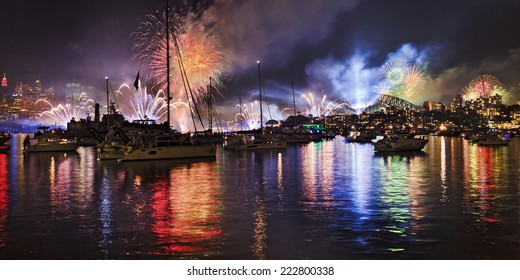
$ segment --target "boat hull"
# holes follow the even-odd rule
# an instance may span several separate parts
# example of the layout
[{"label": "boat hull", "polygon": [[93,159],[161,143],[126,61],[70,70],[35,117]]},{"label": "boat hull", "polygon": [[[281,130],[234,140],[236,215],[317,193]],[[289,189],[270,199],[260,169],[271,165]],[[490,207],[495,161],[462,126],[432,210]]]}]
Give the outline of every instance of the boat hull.
[{"label": "boat hull", "polygon": [[477,145],[482,146],[505,146],[509,145],[509,141],[507,140],[481,140],[476,142],[479,144]]},{"label": "boat hull", "polygon": [[346,137],[346,139],[347,142],[358,143],[372,143],[372,140],[375,138],[373,137],[359,137],[361,136],[355,137],[351,137],[350,136]]},{"label": "boat hull", "polygon": [[305,138],[301,137],[302,138],[290,138],[286,139],[287,144],[306,144],[310,143],[310,139],[309,138]]},{"label": "boat hull", "polygon": [[416,139],[413,141],[402,141],[389,143],[379,142],[373,144],[374,146],[375,151],[380,152],[398,152],[417,151],[421,151],[425,146],[427,144],[428,140],[420,139]]},{"label": "boat hull", "polygon": [[10,136],[0,135],[0,146],[4,146],[11,138]]},{"label": "boat hull", "polygon": [[158,147],[143,148],[134,150],[128,153],[123,157],[118,160],[120,161],[133,161],[152,160],[175,159],[198,158],[207,158],[216,157],[216,151],[215,146],[203,145],[201,146],[180,146]]},{"label": "boat hull", "polygon": [[62,143],[58,144],[52,143],[40,143],[26,147],[25,151],[30,153],[37,152],[61,152],[76,151],[76,149],[80,146],[76,143]]},{"label": "boat hull", "polygon": [[108,144],[104,143],[100,145],[99,144],[97,151],[97,159],[100,160],[117,160],[122,158],[132,150],[132,147],[130,146],[118,144]]},{"label": "boat hull", "polygon": [[238,146],[237,150],[260,150],[279,149],[283,149],[287,148],[287,142],[282,142],[262,143],[257,143],[243,144],[239,146]]}]

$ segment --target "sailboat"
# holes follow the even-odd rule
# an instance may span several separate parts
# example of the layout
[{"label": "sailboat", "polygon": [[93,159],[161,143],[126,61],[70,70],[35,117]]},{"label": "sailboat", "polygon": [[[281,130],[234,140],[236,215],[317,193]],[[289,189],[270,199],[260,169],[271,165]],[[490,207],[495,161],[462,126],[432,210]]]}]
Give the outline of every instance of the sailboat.
[{"label": "sailboat", "polygon": [[294,120],[294,126],[292,131],[286,133],[285,138],[286,142],[289,144],[307,144],[310,142],[310,138],[305,130],[298,130],[297,127],[297,115],[295,99],[294,84],[292,80],[291,79],[292,93],[293,100]]},{"label": "sailboat", "polygon": [[[168,1],[166,1],[166,28],[165,28],[167,51],[166,59],[167,69],[167,117],[168,131],[156,131],[150,134],[146,134],[145,131],[138,131],[127,136],[122,130],[118,132],[120,137],[127,143],[122,144],[118,144],[116,152],[112,151],[106,151],[112,153],[110,158],[116,158],[120,161],[132,161],[151,160],[174,159],[203,158],[216,158],[216,149],[214,145],[210,144],[206,144],[198,145],[192,138],[184,140],[183,135],[171,130],[170,125],[170,78],[169,25],[169,16]],[[186,81],[188,78],[183,70],[183,66],[181,54],[176,40],[175,43],[181,74]]]},{"label": "sailboat", "polygon": [[257,61],[259,78],[260,105],[260,125],[261,123],[260,133],[256,134],[248,135],[242,138],[242,142],[236,146],[236,150],[260,150],[279,149],[283,149],[287,148],[287,143],[279,134],[264,130],[263,124],[262,103],[262,88],[260,66],[260,61]]}]

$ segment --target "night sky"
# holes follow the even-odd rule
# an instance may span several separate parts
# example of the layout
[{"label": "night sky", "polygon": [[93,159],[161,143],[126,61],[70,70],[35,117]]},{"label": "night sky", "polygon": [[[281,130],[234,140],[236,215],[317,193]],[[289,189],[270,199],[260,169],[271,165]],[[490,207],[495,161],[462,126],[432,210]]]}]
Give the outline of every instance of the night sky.
[{"label": "night sky", "polygon": [[[352,88],[358,86],[370,87],[375,75],[391,57],[404,57],[407,61],[420,64],[428,75],[428,83],[420,95],[411,96],[409,100],[417,104],[427,100],[448,102],[480,73],[495,75],[509,93],[505,98],[508,103],[516,102],[520,95],[520,1],[514,0],[491,1],[477,0],[456,1],[450,0],[423,1],[419,0],[362,0],[326,1],[304,0],[285,1],[277,0],[234,1],[224,0],[191,2],[187,5],[172,0],[170,5],[198,12],[200,22],[206,24],[220,40],[230,65],[230,81],[219,104],[236,105],[240,96],[245,101],[253,101],[258,93],[257,59],[262,60],[262,73],[267,94],[281,107],[292,104],[290,81],[294,80],[297,93],[314,92],[354,102]],[[74,81],[99,87],[101,98],[105,75],[109,76],[113,84],[132,83],[138,69],[137,62],[132,57],[133,33],[148,14],[164,7],[164,0],[78,0],[20,0],[2,2],[0,9],[1,42],[0,47],[0,71],[7,73],[12,90],[16,81],[28,83],[36,79],[41,79],[45,88],[55,84],[58,95],[67,81]],[[364,79],[353,82],[353,77],[358,75]]]}]

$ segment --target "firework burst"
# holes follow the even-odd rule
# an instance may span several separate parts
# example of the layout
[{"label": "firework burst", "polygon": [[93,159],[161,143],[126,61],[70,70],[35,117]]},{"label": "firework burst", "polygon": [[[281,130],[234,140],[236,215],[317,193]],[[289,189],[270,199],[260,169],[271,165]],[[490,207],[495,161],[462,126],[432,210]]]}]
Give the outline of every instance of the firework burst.
[{"label": "firework burst", "polygon": [[171,93],[174,99],[187,97],[186,87],[193,94],[192,98],[197,102],[204,102],[208,96],[208,87],[210,80],[213,87],[212,97],[219,95],[227,77],[225,73],[228,67],[223,53],[220,49],[219,43],[215,36],[210,35],[192,21],[187,20],[177,15],[172,17],[170,26],[174,26],[171,31],[168,46],[165,38],[164,15],[147,15],[147,21],[140,24],[137,31],[133,34],[136,39],[132,49],[137,52],[134,56],[154,84],[151,88],[159,88],[165,90],[167,81],[167,68],[166,61],[168,48],[170,52],[170,75]]},{"label": "firework burst", "polygon": [[480,97],[487,97],[495,94],[504,95],[505,91],[502,87],[500,82],[495,76],[487,74],[482,74],[473,79],[469,84],[464,87],[463,92],[463,96],[465,100],[474,100]]},{"label": "firework burst", "polygon": [[404,90],[403,92],[406,97],[409,97],[417,93],[424,88],[426,81],[426,76],[423,68],[419,67],[415,65],[411,64],[406,69],[405,74],[403,78],[403,84]]},{"label": "firework burst", "polygon": [[396,60],[388,62],[383,68],[383,79],[376,87],[376,92],[380,94],[387,94],[403,98],[409,98],[419,93],[426,86],[427,76],[424,68],[401,60]]}]

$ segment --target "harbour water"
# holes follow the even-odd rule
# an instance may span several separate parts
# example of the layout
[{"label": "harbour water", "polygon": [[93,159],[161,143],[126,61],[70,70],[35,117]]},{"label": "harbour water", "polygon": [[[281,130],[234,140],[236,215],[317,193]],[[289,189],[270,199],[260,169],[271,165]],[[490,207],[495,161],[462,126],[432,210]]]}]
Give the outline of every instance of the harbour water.
[{"label": "harbour water", "polygon": [[96,161],[96,149],[80,147],[76,153],[47,153],[23,154],[21,148],[24,135],[14,135],[9,154],[0,154],[0,259],[291,259],[520,259],[520,138],[515,138],[507,147],[481,147],[459,138],[432,137],[422,153],[375,154],[371,144],[345,143],[342,137],[276,151],[225,151],[219,148],[216,159],[136,162]]}]

